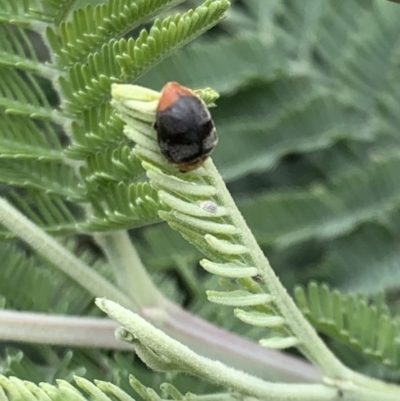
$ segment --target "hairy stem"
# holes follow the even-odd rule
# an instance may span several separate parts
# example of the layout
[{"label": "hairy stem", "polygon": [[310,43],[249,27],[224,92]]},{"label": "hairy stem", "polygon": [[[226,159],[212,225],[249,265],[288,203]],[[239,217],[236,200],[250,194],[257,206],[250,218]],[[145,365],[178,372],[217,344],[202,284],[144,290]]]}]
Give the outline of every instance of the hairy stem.
[{"label": "hairy stem", "polygon": [[161,328],[167,333],[200,354],[215,360],[219,360],[226,364],[248,372],[259,377],[274,381],[303,382],[317,383],[321,380],[320,372],[312,365],[296,357],[277,351],[263,348],[258,344],[213,325],[193,315],[174,304],[167,304],[168,316]]},{"label": "hairy stem", "polygon": [[141,260],[126,231],[115,231],[106,233],[97,233],[94,237],[105,253],[116,275],[119,287],[134,301],[139,309],[141,306],[152,307],[163,303],[164,298],[149,276]]},{"label": "hairy stem", "polygon": [[132,346],[117,340],[114,334],[117,324],[109,319],[72,316],[65,316],[37,313],[2,310],[0,313],[0,339],[3,341],[11,341],[27,343],[46,344],[77,347],[89,347],[122,350],[132,350]]},{"label": "hairy stem", "polygon": [[230,365],[239,367],[259,376],[279,380],[311,382],[317,382],[321,377],[317,369],[297,358],[289,356],[279,352],[262,348],[257,344],[219,328],[187,312],[177,305],[167,300],[153,284],[139,256],[126,231],[100,233],[95,236],[97,241],[102,248],[118,277],[118,281],[129,295],[138,307],[137,312],[170,335],[203,355],[219,359]]},{"label": "hairy stem", "polygon": [[[190,314],[174,304],[168,303],[166,307],[168,311],[168,315],[162,324],[157,320],[164,311],[155,308],[143,310],[142,316],[151,321],[170,335],[204,356],[222,361],[226,364],[248,372],[261,378],[293,382],[308,382],[313,383],[321,381],[320,373],[311,365],[295,357],[277,351],[264,349],[257,344],[244,338],[226,331]],[[38,313],[3,310],[0,314],[0,341],[7,341],[77,347],[90,347],[117,350],[132,350],[132,346],[115,338],[114,334],[117,324],[109,319],[72,316],[63,316]]]},{"label": "hairy stem", "polygon": [[162,331],[157,329],[138,315],[122,307],[114,302],[103,299],[97,299],[96,304],[106,313],[121,324],[124,329],[119,331],[119,336],[123,339],[134,342],[142,352],[141,356],[145,362],[150,361],[154,364],[159,360],[159,366],[166,368],[178,369],[186,373],[201,377],[220,386],[238,391],[242,394],[260,398],[266,401],[322,401],[326,400],[359,401],[398,401],[400,394],[400,389],[394,386],[387,385],[385,391],[379,388],[366,388],[362,385],[344,381],[328,381],[324,384],[293,384],[268,382],[227,366],[220,362],[200,356],[179,342],[171,338]]},{"label": "hairy stem", "polygon": [[364,400],[368,399],[369,395],[384,391],[389,394],[393,391],[396,396],[400,398],[400,388],[381,381],[357,373],[345,366],[328,348],[311,325],[305,318],[277,277],[237,207],[223,180],[212,161],[208,160],[205,164],[205,168],[208,174],[207,179],[217,188],[218,200],[222,206],[226,207],[230,212],[230,218],[234,225],[240,229],[242,242],[251,252],[253,263],[257,267],[262,280],[261,284],[266,292],[270,293],[279,309],[280,313],[285,319],[290,330],[300,341],[298,348],[310,361],[321,369],[323,375],[332,383],[336,381],[350,382],[355,386],[364,386],[368,388]]},{"label": "hairy stem", "polygon": [[220,205],[225,207],[230,211],[229,216],[234,225],[240,229],[242,244],[246,246],[250,251],[254,266],[258,268],[259,274],[267,287],[265,290],[272,295],[279,309],[280,313],[285,319],[291,331],[297,338],[300,342],[298,347],[305,356],[314,364],[319,367],[324,374],[329,377],[345,377],[347,369],[326,346],[313,328],[304,317],[277,277],[238,209],[223,180],[212,161],[208,160],[204,165],[207,172],[207,178],[217,190]]},{"label": "hairy stem", "polygon": [[47,234],[21,213],[4,198],[0,198],[0,223],[32,247],[33,249],[44,257],[60,270],[84,288],[94,296],[102,295],[107,296],[116,301],[128,307],[133,308],[133,304],[127,296],[108,281],[101,276],[61,245],[53,238]]},{"label": "hairy stem", "polygon": [[185,346],[154,327],[139,316],[113,302],[98,298],[95,303],[112,318],[118,321],[127,330],[134,335],[136,340],[152,351],[155,356],[160,355],[172,365],[176,364],[184,371],[190,374],[202,377],[212,382],[227,388],[231,388],[244,394],[261,398],[266,401],[289,400],[319,401],[339,399],[337,390],[328,386],[317,384],[289,384],[267,382],[243,372],[228,367],[218,361],[212,360],[198,355]]}]

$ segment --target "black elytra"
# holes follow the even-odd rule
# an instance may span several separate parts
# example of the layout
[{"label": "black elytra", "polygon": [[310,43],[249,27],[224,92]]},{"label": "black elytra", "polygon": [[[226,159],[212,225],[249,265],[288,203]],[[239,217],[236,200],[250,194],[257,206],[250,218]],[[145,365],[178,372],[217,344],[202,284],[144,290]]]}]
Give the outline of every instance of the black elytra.
[{"label": "black elytra", "polygon": [[160,100],[159,106],[157,109],[155,127],[161,152],[169,162],[177,166],[181,172],[185,172],[193,170],[201,166],[214,148],[218,140],[215,128],[209,112],[206,106],[194,93],[187,89],[176,83],[169,83],[164,88]]}]

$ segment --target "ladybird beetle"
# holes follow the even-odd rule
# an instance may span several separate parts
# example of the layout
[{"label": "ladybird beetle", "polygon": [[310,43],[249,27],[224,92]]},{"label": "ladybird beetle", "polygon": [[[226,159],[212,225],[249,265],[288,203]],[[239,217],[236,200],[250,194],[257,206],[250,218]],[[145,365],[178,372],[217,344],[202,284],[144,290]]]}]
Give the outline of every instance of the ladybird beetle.
[{"label": "ladybird beetle", "polygon": [[215,128],[209,112],[204,102],[192,91],[176,82],[169,82],[162,88],[160,99],[156,111],[156,120],[154,127],[157,132],[157,136],[158,142],[161,152],[169,162],[177,166],[181,172],[186,172],[194,170],[202,165],[216,145],[218,140]]}]

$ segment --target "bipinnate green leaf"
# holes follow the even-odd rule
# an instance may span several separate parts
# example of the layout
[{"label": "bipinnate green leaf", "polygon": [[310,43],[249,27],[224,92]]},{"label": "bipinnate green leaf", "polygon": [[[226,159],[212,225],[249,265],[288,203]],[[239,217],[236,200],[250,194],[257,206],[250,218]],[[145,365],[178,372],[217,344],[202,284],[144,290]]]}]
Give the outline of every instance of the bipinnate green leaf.
[{"label": "bipinnate green leaf", "polygon": [[0,22],[5,23],[11,23],[15,25],[22,26],[29,26],[32,22],[27,13],[29,8],[29,4],[28,0],[15,1],[11,0],[0,0]]},{"label": "bipinnate green leaf", "polygon": [[182,15],[178,14],[174,17],[169,17],[163,20],[156,20],[149,31],[142,30],[137,40],[127,39],[112,40],[106,44],[97,52],[89,54],[87,60],[83,63],[76,63],[67,69],[67,78],[60,77],[60,86],[66,99],[64,106],[67,111],[75,113],[97,106],[108,100],[112,83],[132,82],[157,63],[213,26],[222,18],[229,5],[228,0],[207,0],[203,5]]},{"label": "bipinnate green leaf", "polygon": [[370,302],[365,296],[353,294],[345,295],[336,290],[332,290],[327,286],[311,282],[306,291],[301,287],[296,287],[295,294],[297,303],[304,314],[319,331],[374,359],[395,370],[400,370],[400,344],[398,340],[400,333],[400,323],[384,309]]},{"label": "bipinnate green leaf", "polygon": [[[134,399],[125,391],[113,383],[97,380],[94,383],[82,377],[76,376],[74,378],[76,386],[64,380],[58,380],[56,385],[45,383],[36,384],[34,382],[22,380],[16,377],[6,377],[0,374],[0,397],[2,401],[76,401],[95,400],[108,401],[112,400],[119,401],[134,401]],[[145,386],[132,376],[131,379],[131,384],[134,390],[139,394],[143,394],[146,401],[162,400],[152,389],[151,396],[149,394],[150,389]]]},{"label": "bipinnate green leaf", "polygon": [[[110,40],[119,38],[144,23],[148,22],[155,15],[184,1],[184,0],[110,0],[92,7],[91,3],[85,7],[74,10],[69,21],[61,23],[59,29],[59,37],[53,29],[49,28],[47,32],[47,36],[52,46],[55,56],[57,64],[64,67],[72,65],[77,62],[82,62],[86,59],[88,54],[100,51],[103,44],[109,42]],[[85,37],[84,41],[81,39]]]}]

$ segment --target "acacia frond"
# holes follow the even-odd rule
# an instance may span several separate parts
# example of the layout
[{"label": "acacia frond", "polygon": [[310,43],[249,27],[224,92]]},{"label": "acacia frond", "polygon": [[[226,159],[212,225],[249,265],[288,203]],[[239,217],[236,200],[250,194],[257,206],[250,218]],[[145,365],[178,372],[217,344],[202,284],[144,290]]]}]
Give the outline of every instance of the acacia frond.
[{"label": "acacia frond", "polygon": [[319,285],[314,282],[309,284],[307,293],[302,287],[296,287],[295,296],[298,304],[303,313],[318,330],[337,340],[342,342],[366,355],[375,359],[393,369],[400,369],[400,321],[393,318],[385,308],[371,304],[365,296],[357,295],[345,295],[335,290],[330,290],[327,285]]},{"label": "acacia frond", "polygon": [[67,71],[67,78],[60,77],[60,86],[65,97],[65,109],[73,113],[81,112],[91,107],[96,106],[108,100],[112,82],[131,82],[135,80],[147,70],[179,48],[186,44],[217,23],[223,16],[229,5],[228,0],[207,0],[203,5],[182,15],[178,14],[173,17],[169,17],[163,20],[156,20],[149,32],[143,30],[138,39],[128,39],[112,40],[102,47],[101,51],[89,55],[86,63],[77,63]]},{"label": "acacia frond", "polygon": [[[27,256],[25,250],[16,246],[4,243],[0,244],[0,256],[2,263],[2,267],[0,270],[0,292],[7,301],[7,307],[11,309],[61,314],[69,312],[76,313],[82,311],[89,306],[92,299],[92,296],[76,283],[73,282],[61,272],[54,269],[50,263],[34,256]],[[15,298],[15,291],[20,295]]]},{"label": "acacia frond", "polygon": [[25,192],[23,196],[14,193],[12,196],[13,203],[17,205],[20,210],[32,221],[36,223],[39,227],[43,227],[46,231],[55,233],[59,232],[72,231],[77,222],[72,212],[72,205],[68,203],[62,198],[45,194],[42,192],[32,191]]},{"label": "acacia frond", "polygon": [[[392,7],[385,2],[373,1],[370,6],[365,9],[355,2],[348,7],[339,10],[333,3],[329,4],[327,16],[330,20],[330,29],[326,29],[326,25],[321,24],[324,29],[319,29],[324,36],[323,41],[317,40],[319,50],[323,51],[327,63],[335,69],[339,78],[343,96],[368,113],[374,113],[376,106],[376,99],[385,96],[384,92],[391,89],[396,79],[392,73],[398,74],[399,53],[398,48],[398,29],[399,7]],[[345,38],[347,44],[340,53],[339,58],[335,58],[338,49],[330,52],[333,46],[332,37],[336,38],[336,46],[341,38]],[[343,17],[339,14],[344,10],[350,26],[343,31]],[[323,50],[322,49],[325,43],[330,44]],[[367,66],[363,68],[360,72],[360,65]],[[355,23],[349,22],[351,17]],[[364,29],[367,25],[371,29]],[[386,21],[383,25],[381,21]],[[339,29],[342,33],[338,34]]]},{"label": "acacia frond", "polygon": [[65,149],[65,155],[70,158],[84,160],[91,155],[109,148],[115,149],[124,139],[122,132],[123,123],[116,115],[112,107],[108,103],[104,103],[97,107],[93,107],[83,112],[81,117],[82,123],[73,121],[71,128],[74,141]]},{"label": "acacia frond", "polygon": [[14,25],[25,26],[29,26],[31,22],[31,18],[29,18],[27,14],[29,9],[29,0],[14,1],[16,0],[0,0],[0,22],[10,23]]},{"label": "acacia frond", "polygon": [[[48,194],[43,191],[38,191],[33,189],[27,189],[20,194],[14,191],[8,196],[9,200],[33,222],[39,227],[49,233],[56,234],[64,234],[77,232],[77,219],[76,215],[79,215],[74,204],[66,201],[64,197]],[[13,238],[13,234],[8,231],[0,232],[0,238]]]},{"label": "acacia frond", "polygon": [[43,161],[62,161],[62,146],[52,124],[44,121],[40,124],[36,123],[29,118],[24,116],[18,116],[8,115],[0,111],[1,122],[0,137],[0,145],[1,149],[0,158],[21,159],[35,159]]},{"label": "acacia frond", "polygon": [[28,116],[37,119],[58,121],[59,117],[55,111],[51,108],[44,92],[37,80],[31,73],[25,72],[23,75],[14,69],[5,67],[0,67],[0,107],[4,108],[7,113]]},{"label": "acacia frond", "polygon": [[390,211],[390,222],[384,225],[384,220],[377,222],[371,221],[362,225],[348,235],[340,236],[334,240],[327,243],[325,256],[316,270],[322,272],[324,278],[329,274],[329,282],[335,287],[346,293],[350,291],[360,291],[371,296],[381,291],[395,291],[400,281],[400,271],[399,267],[400,253],[398,232],[400,213],[400,207]]},{"label": "acacia frond", "polygon": [[83,62],[87,57],[91,53],[99,52],[103,44],[108,42],[112,39],[116,39],[144,23],[150,21],[153,16],[184,1],[183,0],[109,0],[106,3],[95,6],[89,5],[84,8],[77,9],[73,13],[70,21],[62,23],[59,28],[60,34],[60,38],[50,27],[47,32],[47,36],[51,44],[58,65],[64,68],[78,62]]},{"label": "acacia frond", "polygon": [[[284,79],[265,84],[260,84],[246,91],[245,96],[251,98],[253,102],[243,104],[243,92],[226,98],[222,98],[214,114],[221,138],[222,151],[218,153],[219,166],[226,180],[231,181],[239,179],[249,174],[272,170],[284,156],[328,149],[339,141],[372,142],[378,134],[365,125],[365,115],[343,103],[335,92],[315,87],[312,81],[307,75],[293,76],[288,75]],[[237,156],[237,149],[240,145],[241,157]],[[243,132],[246,132],[246,141],[243,140]],[[268,109],[268,120],[264,117]],[[268,97],[265,93],[271,93]]]},{"label": "acacia frond", "polygon": [[38,60],[36,53],[29,38],[24,30],[17,26],[13,26],[8,24],[0,24],[0,65],[11,67],[33,72],[39,72],[43,66]]},{"label": "acacia frond", "polygon": [[155,190],[146,182],[135,184],[131,184],[123,182],[111,182],[94,188],[90,188],[90,193],[88,196],[93,208],[93,214],[89,216],[87,221],[77,226],[84,231],[101,231],[115,229],[127,229],[139,227],[160,221],[158,214],[161,207]]},{"label": "acacia frond", "polygon": [[146,180],[146,176],[142,168],[139,160],[134,156],[130,147],[125,145],[121,145],[114,149],[106,149],[105,151],[99,152],[87,158],[87,167],[82,168],[83,175],[88,183],[93,184],[106,184],[109,182],[120,182],[135,183]]},{"label": "acacia frond", "polygon": [[131,147],[120,142],[119,146],[106,148],[87,157],[86,166],[81,168],[81,173],[86,183],[86,187],[88,192],[87,197],[90,201],[94,210],[93,215],[88,217],[88,221],[77,226],[84,231],[100,231],[114,229],[129,229],[154,223],[159,221],[158,213],[160,206],[156,193],[147,182],[146,176],[140,162],[133,153]]},{"label": "acacia frond", "polygon": [[25,188],[33,188],[38,189],[46,193],[58,195],[72,201],[80,201],[84,200],[85,192],[83,188],[79,185],[80,181],[77,177],[73,168],[65,164],[55,161],[40,161],[36,159],[17,160],[9,159],[0,159],[0,182]]},{"label": "acacia frond", "polygon": [[[3,401],[21,401],[22,399],[32,401],[82,401],[97,400],[108,401],[112,400],[119,401],[136,401],[130,395],[119,387],[109,382],[97,380],[93,383],[82,377],[75,376],[74,378],[77,388],[65,380],[57,380],[57,385],[53,385],[45,383],[36,384],[30,381],[24,380],[14,377],[6,377],[0,374],[0,396]],[[130,384],[134,390],[140,397],[146,401],[162,401],[162,398],[151,388],[147,387],[134,377],[130,375],[129,380]],[[168,383],[164,383],[160,386],[163,391],[174,399],[185,401],[190,401],[194,396],[191,392],[185,396],[179,392],[177,388]],[[233,401],[235,397],[230,397],[228,393],[222,396],[215,393],[215,398],[209,399],[221,399],[225,401]]]},{"label": "acacia frond", "polygon": [[30,8],[30,14],[37,19],[49,24],[58,24],[67,17],[69,12],[77,0],[41,0],[40,3],[33,7]]}]

